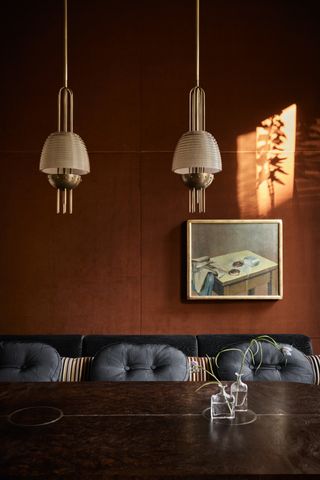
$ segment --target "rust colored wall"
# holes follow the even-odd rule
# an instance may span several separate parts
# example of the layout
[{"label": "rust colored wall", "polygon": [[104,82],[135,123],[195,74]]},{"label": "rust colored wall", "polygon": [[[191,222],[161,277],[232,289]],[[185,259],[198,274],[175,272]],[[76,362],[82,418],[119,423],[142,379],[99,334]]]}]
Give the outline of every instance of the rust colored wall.
[{"label": "rust colored wall", "polygon": [[[270,218],[282,218],[284,222],[284,301],[264,301],[187,302],[183,297],[183,253],[185,249],[182,225],[188,218],[198,218],[187,213],[187,192],[177,176],[171,173],[172,152],[179,137],[188,127],[188,91],[194,84],[194,0],[90,0],[70,0],[70,84],[75,94],[75,130],[85,141],[89,150],[92,172],[75,192],[75,213],[71,216],[56,216],[55,211],[55,193],[38,169],[41,148],[46,136],[56,129],[56,93],[62,82],[62,0],[21,0],[6,3],[1,30],[1,121],[0,144],[1,166],[1,261],[0,265],[1,331],[7,333],[184,333],[301,332],[313,337],[316,348],[320,351],[319,294],[319,167],[316,162],[313,191],[301,189],[306,173],[300,164],[294,199],[270,214]],[[318,59],[319,32],[313,2],[270,1],[267,6],[260,2],[231,0],[223,2],[203,0],[201,26],[201,79],[207,95],[207,129],[215,135],[221,148],[224,168],[207,192],[207,212],[203,218],[238,218],[236,144],[237,136],[252,131],[261,120],[292,103],[297,103],[301,119],[319,117],[320,66]]]}]

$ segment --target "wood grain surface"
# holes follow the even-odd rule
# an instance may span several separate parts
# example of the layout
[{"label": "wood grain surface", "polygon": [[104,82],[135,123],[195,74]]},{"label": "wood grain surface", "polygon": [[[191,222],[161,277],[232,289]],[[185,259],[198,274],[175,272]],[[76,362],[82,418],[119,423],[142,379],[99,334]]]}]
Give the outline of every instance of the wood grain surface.
[{"label": "wood grain surface", "polygon": [[[102,383],[95,382],[80,384],[2,384],[0,388],[1,413],[0,420],[1,453],[0,478],[21,478],[72,479],[79,475],[83,478],[218,478],[221,474],[228,478],[267,475],[274,479],[284,475],[320,475],[319,435],[320,423],[320,387],[293,383],[249,383],[249,408],[257,413],[257,421],[247,425],[228,425],[214,424],[205,418],[201,412],[209,406],[210,396],[216,389],[214,385],[195,392],[199,384],[183,382],[171,383]],[[41,405],[53,406],[62,409],[64,416],[56,423],[41,427],[20,427],[9,424],[7,415],[16,409]]]}]

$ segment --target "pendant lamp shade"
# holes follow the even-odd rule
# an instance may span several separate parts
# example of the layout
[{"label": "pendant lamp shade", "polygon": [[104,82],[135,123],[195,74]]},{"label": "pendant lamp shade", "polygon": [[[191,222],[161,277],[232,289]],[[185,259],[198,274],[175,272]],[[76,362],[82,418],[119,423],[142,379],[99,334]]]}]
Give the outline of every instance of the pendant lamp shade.
[{"label": "pendant lamp shade", "polygon": [[50,134],[45,143],[42,150],[40,162],[40,170],[47,174],[55,174],[64,170],[62,169],[70,170],[77,175],[84,175],[90,172],[90,167],[88,154],[84,143],[80,136],[72,132],[55,132]]},{"label": "pendant lamp shade", "polygon": [[212,182],[215,174],[222,170],[222,164],[220,152],[218,145],[214,137],[210,133],[205,130],[205,92],[199,85],[199,6],[200,0],[196,0],[196,86],[190,91],[189,98],[189,131],[182,135],[177,144],[174,153],[172,167],[173,172],[181,175],[181,179],[189,189],[189,212],[194,213],[198,207],[199,213],[205,212],[205,190]]},{"label": "pendant lamp shade", "polygon": [[200,169],[204,173],[211,173],[213,174],[221,171],[222,167],[221,157],[218,145],[214,137],[209,132],[196,130],[184,133],[178,142],[174,154],[172,168],[173,171],[178,174],[186,174],[190,173],[192,169]]},{"label": "pendant lamp shade", "polygon": [[40,161],[40,171],[48,175],[48,181],[53,187],[57,189],[57,213],[60,213],[60,205],[62,200],[62,212],[66,214],[67,206],[69,202],[69,213],[73,212],[73,189],[77,187],[81,181],[81,176],[90,173],[89,159],[86,147],[80,136],[73,132],[73,92],[68,86],[68,64],[67,5],[67,0],[64,0],[64,86],[59,90],[58,97],[58,126],[57,131],[49,135],[43,146]]}]

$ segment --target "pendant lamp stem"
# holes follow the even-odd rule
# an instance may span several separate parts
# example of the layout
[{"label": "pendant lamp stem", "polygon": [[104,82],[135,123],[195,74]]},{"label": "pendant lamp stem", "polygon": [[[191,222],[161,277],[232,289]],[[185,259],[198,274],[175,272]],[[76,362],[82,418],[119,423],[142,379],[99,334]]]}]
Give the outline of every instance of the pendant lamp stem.
[{"label": "pendant lamp stem", "polygon": [[63,120],[63,131],[66,132],[68,131],[68,90],[67,92],[68,84],[68,5],[67,0],[64,0],[64,79],[63,102],[63,113],[64,111]]},{"label": "pendant lamp stem", "polygon": [[64,87],[67,88],[68,86],[68,7],[67,0],[64,0]]},{"label": "pendant lamp stem", "polygon": [[199,73],[200,63],[199,59],[200,53],[200,47],[199,28],[199,12],[200,8],[199,3],[200,5],[200,0],[196,0],[196,86],[199,86]]}]

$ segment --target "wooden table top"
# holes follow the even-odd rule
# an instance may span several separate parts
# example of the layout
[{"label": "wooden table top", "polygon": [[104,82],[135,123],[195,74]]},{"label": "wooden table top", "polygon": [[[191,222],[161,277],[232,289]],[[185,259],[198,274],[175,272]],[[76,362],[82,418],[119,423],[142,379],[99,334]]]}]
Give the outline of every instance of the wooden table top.
[{"label": "wooden table top", "polygon": [[[222,285],[227,285],[238,282],[244,279],[274,270],[278,267],[278,264],[249,250],[234,252],[211,258],[210,266],[219,266],[226,271],[219,274],[218,278]],[[241,267],[233,267],[232,264],[236,261],[242,261],[243,263],[245,257],[253,257],[259,260],[258,266],[249,266],[245,265]],[[241,272],[237,275],[231,275],[227,272],[234,268],[238,269]]]},{"label": "wooden table top", "polygon": [[[201,414],[209,405],[211,395],[216,390],[215,386],[205,387],[196,393],[197,383],[187,382],[121,382],[117,383],[90,382],[86,383],[0,383],[0,427],[1,445],[0,478],[33,478],[54,479],[130,478],[182,478],[186,479],[217,478],[221,475],[243,478],[256,478],[267,473],[272,478],[285,478],[280,475],[301,474],[305,475],[320,474],[320,386],[279,382],[263,382],[249,383],[249,408],[257,414],[257,420],[253,423],[245,425],[214,424]],[[60,408],[64,414],[58,422],[39,427],[24,427],[12,425],[8,420],[8,415],[18,408],[48,406]]]}]

